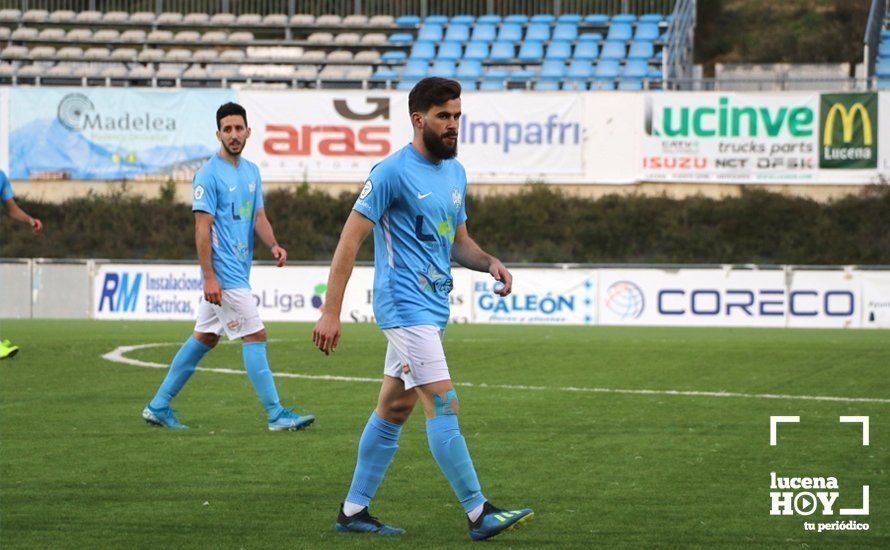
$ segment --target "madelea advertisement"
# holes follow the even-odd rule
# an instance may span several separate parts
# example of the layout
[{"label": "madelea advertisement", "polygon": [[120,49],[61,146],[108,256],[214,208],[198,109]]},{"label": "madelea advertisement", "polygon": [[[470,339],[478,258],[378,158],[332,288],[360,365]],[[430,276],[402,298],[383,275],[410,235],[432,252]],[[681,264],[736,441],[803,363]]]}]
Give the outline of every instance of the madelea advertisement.
[{"label": "madelea advertisement", "polygon": [[[452,323],[663,326],[711,326],[825,328],[890,328],[890,272],[855,269],[815,270],[800,268],[755,269],[726,267],[685,269],[625,268],[515,268],[513,293],[506,297],[494,295],[491,275],[460,268],[453,269],[454,287],[449,296]],[[199,267],[179,264],[99,264],[94,274],[92,316],[97,319],[121,319],[194,320],[203,290]],[[282,268],[260,265],[252,270],[252,293],[263,320],[315,322],[324,310],[328,266],[290,266]],[[373,322],[373,267],[357,266],[352,275],[344,299],[341,318],[344,322]]]}]

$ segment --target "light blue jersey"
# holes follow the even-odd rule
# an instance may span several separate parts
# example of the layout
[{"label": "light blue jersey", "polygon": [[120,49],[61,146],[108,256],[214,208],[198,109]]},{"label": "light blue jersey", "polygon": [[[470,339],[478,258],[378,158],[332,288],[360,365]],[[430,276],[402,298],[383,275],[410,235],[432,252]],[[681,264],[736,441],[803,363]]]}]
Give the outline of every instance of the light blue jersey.
[{"label": "light blue jersey", "polygon": [[14,198],[14,194],[7,176],[1,169],[0,171],[0,201],[4,202],[10,199]]},{"label": "light blue jersey", "polygon": [[444,330],[450,314],[448,296],[453,286],[450,267],[450,257],[457,227],[466,222],[465,198],[467,182],[465,170],[457,160],[451,159],[433,165],[410,144],[375,165],[353,209],[374,222],[375,272],[373,300],[374,312],[378,325],[383,329],[421,325],[435,325]]},{"label": "light blue jersey", "polygon": [[260,176],[257,166],[242,157],[237,168],[215,154],[197,172],[193,181],[193,211],[202,211],[213,215],[214,219],[211,233],[212,263],[215,275],[222,289],[250,288],[249,277],[253,257],[255,216],[256,212],[263,207],[263,200]]}]

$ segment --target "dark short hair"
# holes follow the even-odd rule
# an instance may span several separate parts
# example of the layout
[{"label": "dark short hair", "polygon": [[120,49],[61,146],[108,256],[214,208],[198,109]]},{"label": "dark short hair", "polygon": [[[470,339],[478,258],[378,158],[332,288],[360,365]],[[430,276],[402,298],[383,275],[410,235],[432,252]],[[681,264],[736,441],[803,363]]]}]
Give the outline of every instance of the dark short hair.
[{"label": "dark short hair", "polygon": [[438,77],[428,77],[419,81],[409,93],[409,114],[417,112],[426,113],[432,106],[441,105],[450,100],[459,99],[461,92],[461,86],[457,81]]},{"label": "dark short hair", "polygon": [[247,126],[247,119],[246,110],[240,105],[233,102],[228,102],[219,107],[216,113],[217,130],[221,130],[221,120],[227,116],[236,115],[240,115],[244,120],[245,126]]}]

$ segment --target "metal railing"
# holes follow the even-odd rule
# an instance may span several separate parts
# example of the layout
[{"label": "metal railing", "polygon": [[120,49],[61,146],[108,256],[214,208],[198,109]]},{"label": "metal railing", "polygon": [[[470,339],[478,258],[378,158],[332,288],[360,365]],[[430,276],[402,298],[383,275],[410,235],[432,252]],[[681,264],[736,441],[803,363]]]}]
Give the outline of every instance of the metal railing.
[{"label": "metal railing", "polygon": [[384,14],[396,16],[410,14],[424,16],[432,14],[454,15],[459,14],[483,15],[488,13],[504,15],[514,13],[524,14],[549,13],[557,15],[565,13],[589,14],[594,13],[612,14],[621,13],[660,13],[665,14],[673,12],[677,0],[134,0],[0,0],[0,9],[13,8],[25,11],[30,9],[86,11],[113,11],[136,12],[140,11],[189,13],[194,12],[213,13],[258,13],[263,15],[277,13],[291,15],[295,13],[348,15],[353,14],[380,15]]},{"label": "metal railing", "polygon": [[665,38],[665,46],[662,51],[662,71],[667,89],[671,87],[671,81],[690,78],[693,64],[694,36],[696,17],[696,0],[678,0],[674,9],[672,15]]},{"label": "metal railing", "polygon": [[772,77],[718,79],[712,78],[697,78],[673,79],[665,85],[672,91],[726,91],[739,92],[762,91],[766,92],[783,91],[817,91],[828,92],[865,91],[875,89],[876,85],[876,78],[870,78],[834,77],[794,78],[775,76]]},{"label": "metal railing", "polygon": [[887,8],[887,0],[873,0],[871,6],[870,12],[864,39],[863,59],[866,70],[866,76],[870,77],[874,75],[876,61],[881,40],[881,31],[886,14]]}]

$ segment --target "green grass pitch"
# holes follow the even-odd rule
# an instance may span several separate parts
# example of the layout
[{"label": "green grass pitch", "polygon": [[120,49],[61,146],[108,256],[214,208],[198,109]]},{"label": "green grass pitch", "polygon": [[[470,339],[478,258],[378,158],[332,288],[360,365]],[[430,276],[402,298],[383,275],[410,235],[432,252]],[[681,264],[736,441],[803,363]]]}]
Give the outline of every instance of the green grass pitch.
[{"label": "green grass pitch", "polygon": [[[502,507],[532,506],[537,516],[526,528],[494,538],[491,545],[518,547],[890,547],[890,333],[866,331],[494,326],[450,326],[445,344],[454,381],[474,384],[459,387],[461,424],[486,496]],[[177,432],[145,426],[139,415],[166,372],[110,362],[100,356],[124,344],[167,343],[127,354],[142,361],[167,363],[191,330],[190,322],[1,321],[0,334],[22,347],[17,358],[0,362],[0,545],[4,548],[188,548],[449,547],[469,544],[464,514],[428,450],[420,407],[404,428],[399,450],[371,510],[374,515],[408,530],[399,540],[336,534],[332,528],[352,475],[358,438],[377,398],[378,382],[277,378],[283,403],[318,415],[316,424],[304,432],[271,433],[246,376],[198,371],[173,405],[190,430]],[[269,324],[269,355],[273,372],[380,379],[386,340],[374,325],[345,325],[340,349],[330,358],[311,348],[311,324]],[[770,517],[770,472],[783,476],[837,477],[841,494],[833,516]],[[641,389],[874,398],[868,402],[571,391],[565,388]],[[203,360],[202,367],[243,370],[239,345],[222,345]],[[803,521],[828,522],[853,519],[870,525],[868,532],[805,532]],[[836,508],[858,508],[862,484],[870,485],[870,515],[840,518]],[[769,446],[769,416],[799,415],[801,423],[780,425],[777,447]],[[870,446],[862,446],[860,425],[839,423],[839,415],[870,416]]]}]

